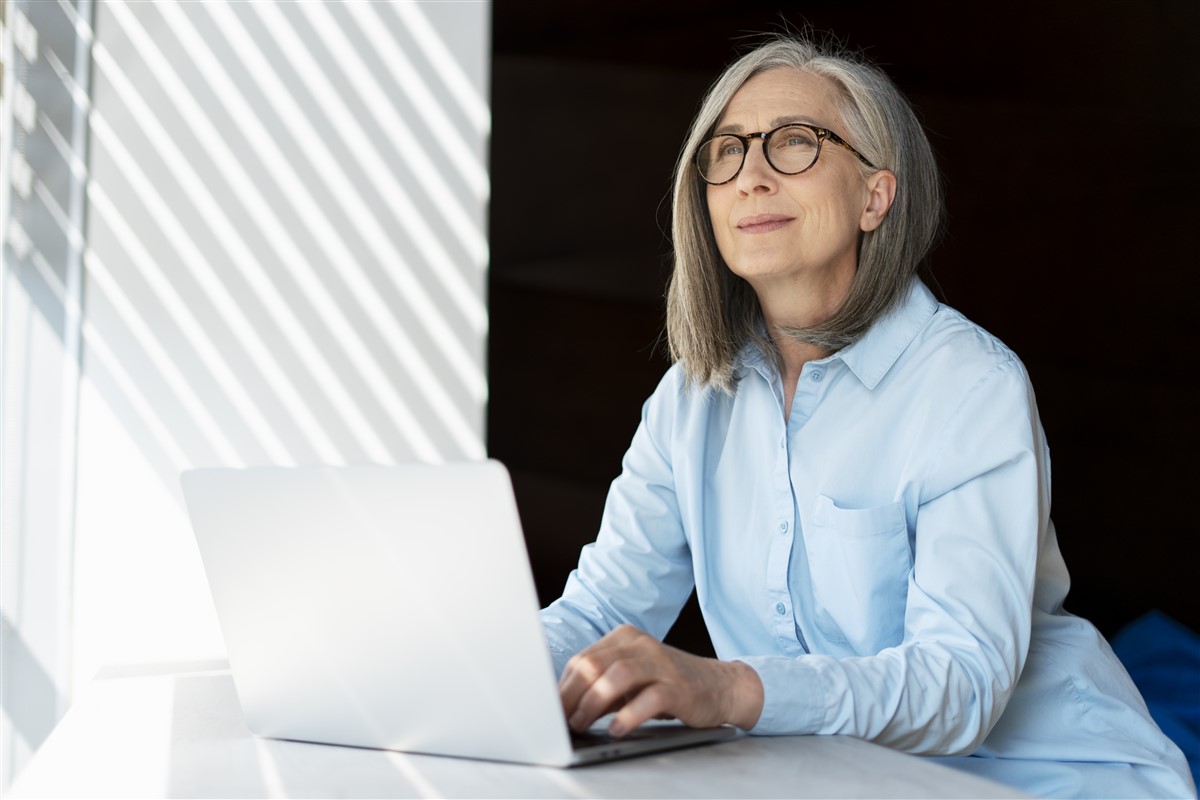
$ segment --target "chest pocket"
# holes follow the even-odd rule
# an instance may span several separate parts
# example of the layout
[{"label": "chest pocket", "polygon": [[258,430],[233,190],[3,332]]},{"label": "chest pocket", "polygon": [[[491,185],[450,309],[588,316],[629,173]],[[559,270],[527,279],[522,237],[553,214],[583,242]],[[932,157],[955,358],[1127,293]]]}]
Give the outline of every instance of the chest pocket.
[{"label": "chest pocket", "polygon": [[807,554],[813,590],[815,624],[830,642],[846,643],[858,654],[867,656],[902,640],[908,580],[912,564],[903,506],[897,503],[863,509],[839,508],[830,497],[818,494],[803,539]]}]

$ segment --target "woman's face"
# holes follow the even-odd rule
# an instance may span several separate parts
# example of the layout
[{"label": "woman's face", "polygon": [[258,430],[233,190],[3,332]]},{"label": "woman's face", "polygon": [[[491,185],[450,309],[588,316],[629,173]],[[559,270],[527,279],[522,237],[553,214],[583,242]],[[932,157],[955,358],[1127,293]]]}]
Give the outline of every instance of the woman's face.
[{"label": "woman's face", "polygon": [[[826,141],[814,166],[796,176],[777,173],[766,161],[760,140],[752,140],[741,170],[733,180],[721,185],[707,185],[707,202],[716,243],[728,267],[760,292],[802,283],[812,286],[812,281],[831,287],[848,287],[856,269],[856,254],[859,232],[876,227],[883,218],[867,213],[873,201],[854,154],[842,147]],[[836,84],[821,76],[790,68],[779,68],[756,74],[738,90],[717,123],[715,133],[742,133],[768,131],[789,122],[802,122],[829,129],[846,139],[848,133],[838,112]]]}]

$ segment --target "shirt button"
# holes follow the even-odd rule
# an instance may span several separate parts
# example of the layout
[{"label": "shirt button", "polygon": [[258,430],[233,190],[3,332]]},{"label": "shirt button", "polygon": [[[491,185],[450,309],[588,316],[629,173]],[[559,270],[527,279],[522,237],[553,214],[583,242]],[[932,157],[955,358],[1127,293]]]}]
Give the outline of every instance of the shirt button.
[{"label": "shirt button", "polygon": [[786,533],[789,527],[787,521],[779,522],[779,529],[781,533]]},{"label": "shirt button", "polygon": [[823,372],[818,370],[812,372],[810,377],[812,381],[816,382],[820,382],[823,378]]},{"label": "shirt button", "polygon": [[783,616],[786,612],[786,606],[782,603],[778,603],[775,607],[776,613]]}]

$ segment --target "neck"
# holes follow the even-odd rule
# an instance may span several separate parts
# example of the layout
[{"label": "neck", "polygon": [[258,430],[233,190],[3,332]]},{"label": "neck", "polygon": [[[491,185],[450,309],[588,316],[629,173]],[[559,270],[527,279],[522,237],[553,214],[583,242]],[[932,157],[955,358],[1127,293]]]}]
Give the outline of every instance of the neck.
[{"label": "neck", "polygon": [[755,286],[766,329],[783,361],[785,385],[789,379],[794,383],[807,361],[825,357],[829,352],[813,344],[798,341],[782,332],[783,328],[806,328],[828,321],[842,305],[848,295],[853,274],[843,277],[826,275],[824,280],[809,281],[795,280],[788,281],[787,285]]}]

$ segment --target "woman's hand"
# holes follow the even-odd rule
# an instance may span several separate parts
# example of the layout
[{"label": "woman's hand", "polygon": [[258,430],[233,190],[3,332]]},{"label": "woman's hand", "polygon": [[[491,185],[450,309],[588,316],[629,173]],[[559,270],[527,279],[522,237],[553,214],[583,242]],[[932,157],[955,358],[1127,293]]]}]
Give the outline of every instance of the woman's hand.
[{"label": "woman's hand", "polygon": [[693,727],[710,727],[729,722],[746,730],[753,727],[761,713],[763,701],[762,684],[756,672],[746,664],[699,657],[666,645],[632,626],[622,625],[568,661],[559,686],[565,713],[572,729],[583,731],[604,714],[618,711],[608,730],[615,736],[622,736],[651,718],[675,718]]}]

